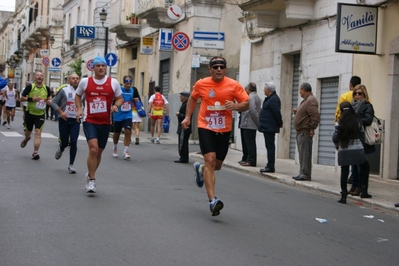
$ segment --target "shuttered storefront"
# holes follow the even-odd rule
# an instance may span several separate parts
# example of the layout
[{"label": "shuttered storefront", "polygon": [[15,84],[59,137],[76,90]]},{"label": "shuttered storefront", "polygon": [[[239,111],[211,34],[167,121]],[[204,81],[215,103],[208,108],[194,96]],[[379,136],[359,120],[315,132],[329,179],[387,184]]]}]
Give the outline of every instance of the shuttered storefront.
[{"label": "shuttered storefront", "polygon": [[323,165],[335,165],[335,149],[334,145],[332,141],[332,135],[334,128],[334,123],[335,113],[338,97],[339,77],[333,77],[331,78],[327,78],[321,79],[321,85],[320,110],[319,138],[318,149],[318,154],[317,163]]},{"label": "shuttered storefront", "polygon": [[160,67],[161,73],[161,83],[160,85],[162,89],[162,94],[166,97],[164,98],[168,98],[169,93],[170,89],[169,90],[170,78],[170,60],[168,59],[166,60],[162,60],[161,63]]},{"label": "shuttered storefront", "polygon": [[[299,70],[300,62],[300,54],[296,54],[298,55],[294,55],[294,65],[293,76],[292,97],[292,108],[297,108],[298,106],[299,92],[299,85],[300,74]],[[291,159],[295,159],[296,145],[296,133],[293,124],[293,118],[291,115],[291,122],[290,137],[289,158]]]}]

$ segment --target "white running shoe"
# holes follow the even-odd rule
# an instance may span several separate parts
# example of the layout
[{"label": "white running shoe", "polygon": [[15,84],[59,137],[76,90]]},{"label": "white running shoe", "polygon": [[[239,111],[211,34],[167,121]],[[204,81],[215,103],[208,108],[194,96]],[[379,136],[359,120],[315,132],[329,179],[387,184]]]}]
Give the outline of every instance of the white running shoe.
[{"label": "white running shoe", "polygon": [[68,168],[68,172],[71,174],[76,174],[76,169],[72,166],[74,165],[69,165]]},{"label": "white running shoe", "polygon": [[160,139],[158,137],[156,140],[156,144],[160,144]]},{"label": "white running shoe", "polygon": [[113,157],[116,158],[118,157],[118,154],[117,149],[113,149]]},{"label": "white running shoe", "polygon": [[10,129],[10,124],[7,124],[7,129]]},{"label": "white running shoe", "polygon": [[127,152],[124,152],[123,157],[125,160],[130,160],[130,156],[129,152],[125,151]]},{"label": "white running shoe", "polygon": [[154,138],[151,137],[150,140],[151,143],[154,143]]},{"label": "white running shoe", "polygon": [[95,193],[96,191],[96,181],[95,179],[91,179],[90,180],[89,175],[90,174],[86,173],[86,192],[89,193]]}]

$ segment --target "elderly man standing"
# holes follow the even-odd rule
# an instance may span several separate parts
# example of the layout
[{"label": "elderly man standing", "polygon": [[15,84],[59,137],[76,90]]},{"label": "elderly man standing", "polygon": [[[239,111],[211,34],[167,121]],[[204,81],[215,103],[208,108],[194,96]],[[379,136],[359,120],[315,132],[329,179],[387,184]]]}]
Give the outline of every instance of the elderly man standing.
[{"label": "elderly man standing", "polygon": [[180,100],[182,103],[178,113],[177,111],[176,114],[178,121],[178,127],[177,131],[178,137],[178,150],[180,157],[179,159],[174,161],[176,163],[188,163],[189,159],[189,138],[191,134],[192,131],[191,124],[189,125],[187,129],[183,129],[181,125],[181,123],[184,119],[186,114],[186,110],[187,102],[190,96],[190,92],[182,91],[184,92],[180,92]]},{"label": "elderly man standing", "polygon": [[241,113],[241,118],[240,125],[241,131],[243,135],[242,138],[243,158],[245,161],[240,162],[241,166],[250,166],[255,167],[257,163],[257,156],[256,135],[259,122],[259,114],[261,106],[261,102],[260,98],[257,93],[257,89],[256,84],[251,82],[245,87],[245,91],[246,91],[249,97],[249,109]]},{"label": "elderly man standing", "polygon": [[258,130],[263,133],[266,147],[267,151],[267,160],[266,168],[260,169],[260,173],[275,172],[275,134],[279,133],[280,129],[283,125],[282,117],[281,112],[281,103],[280,99],[275,90],[275,85],[271,82],[266,82],[264,89],[265,98],[259,116],[259,125]]},{"label": "elderly man standing", "polygon": [[311,181],[311,171],[312,165],[311,161],[312,157],[312,140],[315,133],[314,132],[318,125],[320,121],[320,114],[318,110],[318,104],[317,100],[313,95],[311,91],[312,89],[310,83],[305,82],[300,85],[300,89],[299,91],[300,95],[303,99],[298,108],[293,108],[292,111],[295,115],[294,122],[294,127],[296,131],[297,135],[296,137],[299,157],[300,169],[300,175],[292,177],[297,181]]}]

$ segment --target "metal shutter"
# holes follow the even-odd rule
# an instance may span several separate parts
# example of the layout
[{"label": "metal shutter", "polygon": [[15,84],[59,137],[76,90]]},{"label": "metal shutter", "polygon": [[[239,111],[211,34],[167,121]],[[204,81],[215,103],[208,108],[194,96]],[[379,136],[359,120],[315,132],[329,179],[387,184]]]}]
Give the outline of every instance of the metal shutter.
[{"label": "metal shutter", "polygon": [[334,124],[335,112],[337,103],[338,95],[339,77],[333,77],[331,78],[327,78],[321,79],[321,87],[320,110],[319,139],[318,148],[318,159],[317,163],[324,165],[335,165],[335,149],[334,145],[332,141],[332,135],[334,128]]},{"label": "metal shutter", "polygon": [[[299,70],[300,64],[300,54],[294,55],[294,59],[293,57],[294,63],[293,79],[292,96],[292,108],[297,108],[298,106],[299,92],[299,82],[300,74]],[[289,158],[291,159],[295,159],[296,145],[296,132],[293,125],[293,118],[291,115],[291,120],[290,139]]]}]

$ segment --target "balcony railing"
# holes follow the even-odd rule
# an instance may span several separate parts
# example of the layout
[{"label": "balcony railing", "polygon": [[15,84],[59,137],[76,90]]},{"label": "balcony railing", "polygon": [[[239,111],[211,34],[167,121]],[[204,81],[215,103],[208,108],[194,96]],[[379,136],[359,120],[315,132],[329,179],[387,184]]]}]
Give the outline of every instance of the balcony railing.
[{"label": "balcony railing", "polygon": [[161,7],[163,8],[167,8],[173,4],[179,4],[176,2],[183,2],[185,1],[173,0],[138,0],[138,13],[141,13],[153,8],[157,8]]},{"label": "balcony railing", "polygon": [[21,42],[23,43],[29,38],[36,32],[40,29],[47,28],[49,29],[50,28],[49,21],[49,17],[45,16],[39,16],[35,19],[37,20],[32,21],[28,27],[23,33],[21,37]]}]

